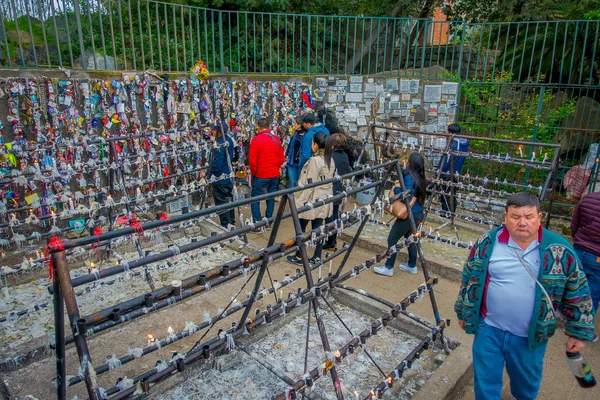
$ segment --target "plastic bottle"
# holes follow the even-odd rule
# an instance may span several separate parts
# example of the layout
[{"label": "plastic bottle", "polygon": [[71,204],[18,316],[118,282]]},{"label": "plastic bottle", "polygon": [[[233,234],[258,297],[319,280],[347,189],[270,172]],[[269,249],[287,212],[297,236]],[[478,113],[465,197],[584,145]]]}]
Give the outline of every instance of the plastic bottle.
[{"label": "plastic bottle", "polygon": [[581,353],[577,352],[566,352],[567,362],[570,368],[573,373],[579,384],[583,388],[590,388],[596,386],[596,380],[593,375],[590,367]]}]

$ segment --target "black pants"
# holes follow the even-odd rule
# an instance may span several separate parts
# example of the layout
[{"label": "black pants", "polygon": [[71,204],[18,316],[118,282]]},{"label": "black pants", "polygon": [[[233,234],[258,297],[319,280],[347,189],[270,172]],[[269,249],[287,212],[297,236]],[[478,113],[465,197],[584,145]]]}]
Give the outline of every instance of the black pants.
[{"label": "black pants", "polygon": [[[333,211],[331,216],[325,219],[326,224],[330,223],[339,218],[339,212],[340,204],[334,204],[333,207]],[[337,239],[337,232],[328,237],[327,242],[326,242],[328,246],[334,246],[337,242],[336,237]]]},{"label": "black pants", "polygon": [[[408,218],[406,219],[397,219],[393,225],[388,236],[387,242],[388,248],[389,248],[397,244],[402,237],[406,238],[410,237],[411,233],[410,222]],[[416,266],[417,256],[417,249],[415,244],[411,244],[408,248],[408,266],[412,268]],[[394,253],[386,260],[385,266],[390,269],[393,269],[396,259],[398,253]],[[424,217],[423,211],[413,214],[414,219],[417,226],[423,221]]]},{"label": "black pants", "polygon": [[[226,181],[217,182],[212,184],[213,196],[215,205],[219,205],[228,203],[232,201],[233,195],[233,185],[231,181],[228,180]],[[235,209],[222,212],[219,216],[221,226],[226,228],[230,225],[235,225]]]},{"label": "black pants", "polygon": [[[300,218],[300,221],[302,232],[305,232],[309,222],[311,222],[311,229],[314,230],[318,228],[323,224],[324,220],[323,218],[319,218],[311,220],[304,219]],[[323,240],[317,241],[315,251],[313,257],[314,258],[316,257],[321,258],[322,252]],[[300,258],[300,253],[298,250],[296,253],[296,257]]]}]

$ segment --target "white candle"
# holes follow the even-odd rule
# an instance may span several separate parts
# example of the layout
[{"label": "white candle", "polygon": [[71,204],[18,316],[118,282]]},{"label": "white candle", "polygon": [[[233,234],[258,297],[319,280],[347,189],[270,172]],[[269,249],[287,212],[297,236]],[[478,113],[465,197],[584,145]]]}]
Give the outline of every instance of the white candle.
[{"label": "white candle", "polygon": [[332,260],[330,260],[329,265],[329,274],[333,273],[332,272]]},{"label": "white candle", "polygon": [[534,152],[532,152],[532,156],[531,160],[532,162],[535,161],[536,157],[536,153]]},{"label": "white candle", "polygon": [[543,163],[547,162],[548,158],[548,154],[546,153],[544,153],[544,158],[542,162]]},{"label": "white candle", "polygon": [[318,279],[321,280],[322,276],[322,265],[323,264],[319,265],[318,275]]},{"label": "white candle", "polygon": [[520,157],[523,158],[523,147],[521,146],[519,146],[519,149]]},{"label": "white candle", "polygon": [[36,170],[36,172],[38,172],[39,173],[40,171],[41,173],[39,164],[37,160],[38,159],[34,160],[34,166]]},{"label": "white candle", "polygon": [[73,211],[74,210],[74,206],[72,198],[69,198],[68,203],[70,211]]}]

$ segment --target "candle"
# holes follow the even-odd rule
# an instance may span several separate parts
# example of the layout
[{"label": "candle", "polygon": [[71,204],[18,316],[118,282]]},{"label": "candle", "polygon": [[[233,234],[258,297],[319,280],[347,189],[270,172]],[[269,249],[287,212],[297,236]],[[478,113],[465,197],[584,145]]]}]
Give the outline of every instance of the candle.
[{"label": "candle", "polygon": [[547,162],[548,158],[548,153],[544,153],[544,158],[542,162],[543,163]]},{"label": "candle", "polygon": [[34,159],[34,166],[36,170],[36,172],[40,173],[38,172],[40,172],[40,167],[37,159]]},{"label": "candle", "polygon": [[330,260],[329,265],[329,273],[331,276],[332,270],[332,260]]},{"label": "candle", "polygon": [[359,400],[359,393],[358,391],[354,391],[355,399],[358,400]]},{"label": "candle", "polygon": [[335,355],[335,361],[338,363],[342,362],[341,361],[341,354],[339,350],[336,350]]},{"label": "candle", "polygon": [[149,334],[147,335],[148,339],[147,344],[150,345],[154,343],[155,342],[155,338],[151,335]]},{"label": "candle", "polygon": [[521,158],[523,158],[523,146],[519,146],[519,153]]},{"label": "candle", "polygon": [[74,206],[72,198],[69,198],[68,203],[70,212],[71,211],[75,210],[74,209]]},{"label": "candle", "polygon": [[534,152],[532,152],[532,156],[531,161],[535,161],[536,157],[536,153]]},{"label": "candle", "polygon": [[321,280],[322,278],[322,264],[319,265],[318,276],[318,280]]}]

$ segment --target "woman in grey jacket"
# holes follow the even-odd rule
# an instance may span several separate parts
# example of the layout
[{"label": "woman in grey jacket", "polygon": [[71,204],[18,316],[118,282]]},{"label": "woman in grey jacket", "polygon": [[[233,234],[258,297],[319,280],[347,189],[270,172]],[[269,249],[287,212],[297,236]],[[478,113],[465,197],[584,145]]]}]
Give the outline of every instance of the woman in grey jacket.
[{"label": "woman in grey jacket", "polygon": [[[334,176],[335,164],[331,156],[332,152],[331,141],[330,136],[320,132],[314,135],[312,143],[313,155],[302,168],[298,182],[299,186],[308,184],[310,179],[313,182],[317,182],[323,179],[329,179]],[[332,215],[333,205],[331,203],[308,210],[300,214],[300,220],[302,231],[304,232],[310,220],[312,230],[319,228],[324,222],[324,220]],[[296,194],[296,205],[298,208],[303,207],[307,204],[315,202],[320,199],[325,199],[331,196],[333,192],[333,186],[331,182],[327,184],[304,190]],[[322,253],[323,241],[319,240],[316,245],[315,253],[309,262],[314,263],[319,261]],[[302,265],[299,251],[293,256],[287,256],[288,262],[298,265]]]}]

